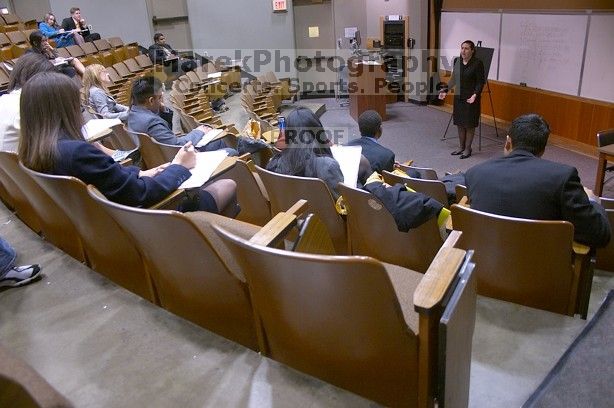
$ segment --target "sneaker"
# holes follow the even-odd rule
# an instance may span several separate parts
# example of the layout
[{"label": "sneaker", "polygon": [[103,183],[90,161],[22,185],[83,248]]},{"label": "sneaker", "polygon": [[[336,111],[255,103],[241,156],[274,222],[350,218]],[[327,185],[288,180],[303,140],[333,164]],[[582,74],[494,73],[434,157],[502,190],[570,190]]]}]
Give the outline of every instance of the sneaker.
[{"label": "sneaker", "polygon": [[0,287],[16,287],[24,285],[29,283],[34,280],[40,276],[41,269],[39,265],[35,264],[33,265],[28,265],[18,266],[14,267],[8,271],[5,275],[0,278]]}]

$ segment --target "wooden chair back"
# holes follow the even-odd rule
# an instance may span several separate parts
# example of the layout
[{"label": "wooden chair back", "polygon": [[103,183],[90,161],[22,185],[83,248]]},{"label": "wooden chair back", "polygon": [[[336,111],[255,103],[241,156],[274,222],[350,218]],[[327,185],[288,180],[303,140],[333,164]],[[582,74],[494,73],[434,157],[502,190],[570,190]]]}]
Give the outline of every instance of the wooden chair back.
[{"label": "wooden chair back", "polygon": [[90,42],[85,42],[79,46],[81,46],[81,48],[86,55],[93,55],[98,53],[98,51],[94,44]]},{"label": "wooden chair back", "polygon": [[144,70],[137,62],[134,58],[130,58],[123,61],[123,62],[131,73],[137,74],[143,72]]},{"label": "wooden chair back", "polygon": [[98,51],[107,51],[111,49],[112,48],[108,41],[105,39],[101,39],[93,41],[94,46],[96,47]]},{"label": "wooden chair back", "polygon": [[203,327],[252,349],[257,350],[256,334],[249,292],[246,283],[230,272],[225,262],[228,256],[227,252],[211,229],[211,223],[218,223],[232,228],[243,223],[213,214],[201,212],[184,214],[174,211],[147,210],[130,207],[111,202],[90,185],[89,195],[128,232],[142,254],[147,269],[154,282],[162,307]]},{"label": "wooden chair back", "polygon": [[119,62],[112,65],[115,70],[117,73],[121,78],[131,78],[135,76],[128,68],[123,62]]},{"label": "wooden chair back", "polygon": [[9,203],[23,223],[39,235],[42,231],[42,222],[38,212],[33,207],[29,199],[21,188],[9,175],[5,170],[0,167],[0,177],[3,186],[9,198]]},{"label": "wooden chair back", "polygon": [[91,199],[87,192],[87,186],[80,180],[74,177],[44,174],[27,169],[23,167],[26,171],[55,201],[66,213],[79,233],[89,265],[95,270],[117,284],[150,301],[156,303],[155,293],[150,278],[143,265],[143,261],[130,238],[122,229],[106,212],[99,203]]},{"label": "wooden chair back", "polygon": [[114,149],[125,150],[131,150],[135,149],[139,147],[138,140],[137,136],[133,134],[126,129],[125,125],[122,124],[118,124],[111,127],[112,133],[105,138],[105,142],[109,142]]},{"label": "wooden chair back", "polygon": [[610,129],[604,130],[597,132],[597,146],[599,147],[603,147],[614,143],[614,128]]},{"label": "wooden chair back", "polygon": [[431,197],[445,206],[443,207],[449,208],[447,193],[443,182],[436,180],[420,179],[409,177],[400,176],[384,170],[382,174],[386,183],[393,185],[398,183],[403,184],[415,191],[419,192]]},{"label": "wooden chair back", "polygon": [[82,245],[78,234],[73,224],[66,214],[45,191],[41,189],[37,183],[27,174],[19,164],[18,158],[16,153],[0,151],[0,169],[11,178],[13,182],[17,185],[30,205],[40,223],[41,232],[45,239],[74,258],[82,262],[86,261]]},{"label": "wooden chair back", "polygon": [[439,230],[436,218],[432,219],[418,227],[406,232],[399,231],[393,217],[378,198],[368,192],[350,187],[340,183],[338,187],[343,198],[348,212],[347,219],[352,251],[353,255],[364,255],[373,257],[381,261],[398,265],[423,273],[427,270],[443,242]]},{"label": "wooden chair back", "polygon": [[541,221],[508,217],[491,214],[455,204],[452,208],[452,218],[455,230],[463,231],[459,244],[460,248],[475,250],[475,256],[478,294],[549,311],[574,316],[578,302],[581,276],[574,276],[574,262],[572,248],[574,228],[571,223],[564,221]]},{"label": "wooden chair back", "polygon": [[[438,341],[437,326],[441,315],[439,309],[446,306],[441,297],[453,296],[460,276],[467,275],[462,268],[465,252],[455,248],[447,248],[440,253],[441,258],[421,281],[421,274],[401,268],[394,273],[376,260],[366,257],[317,255],[285,251],[261,246],[240,238],[221,227],[214,227],[240,266],[247,279],[256,316],[259,345],[261,353],[294,368],[371,399],[386,406],[431,406],[435,397],[438,355],[428,353],[435,350]],[[439,287],[439,296],[426,295],[434,280],[445,275],[449,281]],[[415,322],[411,322],[414,306],[420,313],[420,334]],[[459,371],[468,371],[470,356],[458,361],[463,364]],[[469,376],[454,379],[462,384],[462,388],[468,389]],[[468,290],[462,300],[468,303],[476,299]],[[475,315],[461,317],[468,323],[475,319]],[[470,334],[474,328],[466,325]],[[404,292],[396,292],[402,286]],[[471,344],[471,333],[467,339]],[[441,265],[447,265],[445,272]]]},{"label": "wooden chair back", "polygon": [[165,163],[171,162],[181,147],[182,146],[171,145],[159,143],[151,137],[143,133],[135,132],[131,132],[137,135],[139,142],[139,148],[141,153],[141,157],[144,164],[145,168],[149,169]]},{"label": "wooden chair back", "polygon": [[270,203],[260,176],[252,170],[248,164],[242,160],[237,160],[232,168],[224,173],[224,178],[231,179],[235,181],[237,185],[237,201],[242,209],[236,218],[242,221],[261,226],[265,225],[271,218],[271,214]]},{"label": "wooden chair back", "polygon": [[71,46],[64,47],[69,52],[70,56],[76,58],[85,56],[85,54],[82,48],[78,45],[69,45]]},{"label": "wooden chair back", "polygon": [[462,197],[467,197],[468,199],[468,190],[466,186],[459,184],[458,183],[455,187],[456,201],[458,203],[464,198]]},{"label": "wooden chair back", "polygon": [[20,31],[8,31],[10,32],[6,32],[7,37],[8,37],[12,44],[18,45],[21,44],[27,44],[28,40],[24,34]]},{"label": "wooden chair back", "polygon": [[426,168],[413,166],[413,165],[409,166],[402,164],[398,164],[398,167],[402,170],[407,172],[408,171],[415,171],[419,173],[422,179],[427,180],[437,180],[439,179],[437,174],[435,170],[431,168]]},{"label": "wooden chair back", "polygon": [[[599,269],[610,271],[614,272],[614,240],[611,239],[609,243],[606,247],[602,248],[598,248],[596,251],[596,263],[595,267]],[[601,196],[600,201],[602,206],[606,209],[606,213],[610,224],[610,226],[614,231],[614,199],[602,197]]]},{"label": "wooden chair back", "polygon": [[289,208],[299,199],[306,199],[309,204],[309,212],[317,214],[327,227],[338,254],[345,254],[349,253],[347,232],[345,219],[337,213],[333,197],[326,184],[321,179],[284,175],[272,172],[256,166],[256,170],[262,181],[268,194],[271,205],[271,213],[275,214]]},{"label": "wooden chair back", "polygon": [[140,67],[145,69],[154,67],[153,66],[153,64],[151,60],[148,55],[142,54],[140,54],[134,58],[136,62],[140,65]]}]

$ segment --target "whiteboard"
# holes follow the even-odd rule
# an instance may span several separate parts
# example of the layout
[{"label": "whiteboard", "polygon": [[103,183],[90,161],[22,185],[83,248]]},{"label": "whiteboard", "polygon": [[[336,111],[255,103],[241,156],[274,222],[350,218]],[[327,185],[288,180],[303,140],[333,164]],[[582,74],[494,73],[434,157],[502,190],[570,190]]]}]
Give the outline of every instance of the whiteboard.
[{"label": "whiteboard", "polygon": [[473,13],[451,12],[443,12],[441,19],[441,46],[440,55],[442,59],[440,66],[444,70],[452,71],[453,63],[453,58],[460,56],[460,46],[463,41],[470,40],[477,44],[478,41],[482,41],[482,47],[494,48],[494,54],[488,78],[496,81],[497,77],[499,42],[500,13]]},{"label": "whiteboard", "polygon": [[590,19],[590,24],[583,76],[582,81],[580,95],[584,97],[596,99],[604,101],[614,102],[614,14],[608,15],[592,15]]},{"label": "whiteboard", "polygon": [[501,53],[499,75],[499,80],[515,84],[526,83],[527,86],[574,95],[578,95],[580,75],[588,20],[588,15],[553,15],[531,14],[503,14],[501,33]]}]

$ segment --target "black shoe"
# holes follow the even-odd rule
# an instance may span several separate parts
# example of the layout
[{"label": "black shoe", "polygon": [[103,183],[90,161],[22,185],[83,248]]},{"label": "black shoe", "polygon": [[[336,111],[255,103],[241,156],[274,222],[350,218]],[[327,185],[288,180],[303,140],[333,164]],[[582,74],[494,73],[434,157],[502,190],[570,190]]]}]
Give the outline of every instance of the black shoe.
[{"label": "black shoe", "polygon": [[450,154],[453,155],[461,155],[464,151],[464,149],[461,149],[459,150],[454,151]]},{"label": "black shoe", "polygon": [[470,149],[467,154],[463,153],[460,157],[460,159],[465,159],[471,157],[472,152]]}]

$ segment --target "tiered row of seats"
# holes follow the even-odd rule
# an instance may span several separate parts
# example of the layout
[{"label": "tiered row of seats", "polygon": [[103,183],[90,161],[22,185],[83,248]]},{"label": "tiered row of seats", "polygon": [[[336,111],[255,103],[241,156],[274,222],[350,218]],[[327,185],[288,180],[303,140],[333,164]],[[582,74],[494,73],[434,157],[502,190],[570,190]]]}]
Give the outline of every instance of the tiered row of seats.
[{"label": "tiered row of seats", "polygon": [[23,21],[15,14],[8,13],[6,14],[0,14],[0,32],[5,33],[14,31],[33,30],[37,29],[37,24],[36,20]]},{"label": "tiered row of seats", "polygon": [[[32,212],[26,217],[22,207],[15,207],[19,216],[44,237],[110,279],[167,310],[265,355],[386,405],[417,405],[418,401],[439,398],[467,398],[469,376],[457,376],[451,368],[460,365],[463,371],[468,369],[475,311],[475,284],[471,276],[472,265],[465,251],[453,247],[457,234],[450,239],[425,274],[364,258],[334,257],[314,254],[333,254],[334,248],[326,229],[316,216],[307,215],[299,226],[298,217],[306,212],[309,203],[300,200],[277,215],[263,228],[212,214],[140,209],[111,203],[95,189],[74,178],[33,172],[20,165],[13,153],[0,153],[3,183],[10,179],[18,191],[27,196]],[[448,326],[449,334],[463,340],[446,345],[445,339],[429,327],[437,327],[445,312],[452,315],[461,304],[462,310]],[[293,252],[276,249],[289,231],[299,228]],[[447,382],[448,396],[438,392],[442,383],[436,373],[450,369]],[[370,357],[360,361],[368,370],[355,370],[356,353]],[[438,357],[436,345],[447,347],[447,356]]]}]

